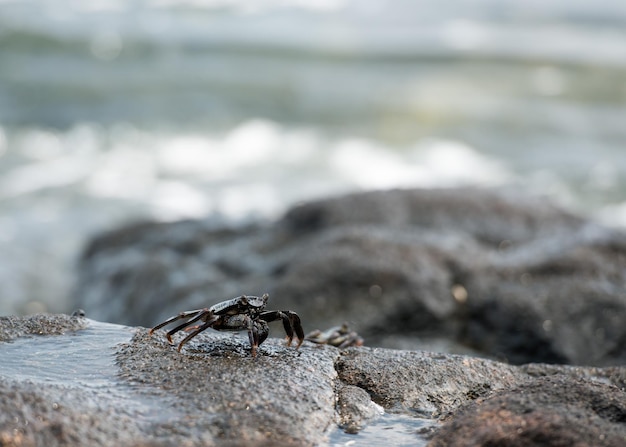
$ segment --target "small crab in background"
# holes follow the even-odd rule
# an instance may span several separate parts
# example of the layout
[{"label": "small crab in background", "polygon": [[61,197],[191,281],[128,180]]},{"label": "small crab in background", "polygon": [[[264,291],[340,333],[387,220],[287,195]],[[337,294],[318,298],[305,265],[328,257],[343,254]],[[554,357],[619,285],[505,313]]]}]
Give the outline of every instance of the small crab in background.
[{"label": "small crab in background", "polygon": [[305,339],[314,343],[321,344],[328,344],[337,347],[341,349],[352,346],[362,346],[364,342],[363,338],[358,335],[356,331],[351,331],[347,323],[344,323],[340,326],[333,327],[325,331],[315,330],[306,335]]},{"label": "small crab in background", "polygon": [[[296,346],[297,350],[305,339],[300,317],[293,311],[265,311],[269,295],[265,294],[260,297],[243,295],[239,297],[218,303],[208,308],[183,312],[170,318],[150,329],[149,334],[169,324],[182,319],[188,320],[165,333],[168,340],[172,344],[172,335],[182,330],[191,332],[179,343],[178,348],[179,353],[183,345],[206,329],[210,328],[220,331],[240,331],[247,330],[251,349],[251,356],[256,356],[257,348],[265,341],[269,334],[268,323],[281,319],[287,336],[287,346],[290,346],[295,335],[299,341]],[[197,322],[201,323],[194,326],[190,326]]]}]

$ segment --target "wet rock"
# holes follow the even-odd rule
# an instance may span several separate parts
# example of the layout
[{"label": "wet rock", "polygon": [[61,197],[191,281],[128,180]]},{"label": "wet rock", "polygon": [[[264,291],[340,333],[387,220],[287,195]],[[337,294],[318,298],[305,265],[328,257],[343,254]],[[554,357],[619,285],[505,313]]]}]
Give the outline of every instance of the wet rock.
[{"label": "wet rock", "polygon": [[336,364],[336,368],[342,382],[364,389],[375,402],[390,410],[405,412],[424,418],[435,419],[470,401],[502,389],[509,388],[525,380],[526,375],[513,366],[487,360],[469,357],[419,351],[400,351],[383,349],[351,348],[342,352]]},{"label": "wet rock", "polygon": [[72,331],[76,331],[87,327],[87,321],[79,316],[37,314],[26,317],[4,316],[0,316],[0,342],[29,335],[54,335],[61,334]]},{"label": "wet rock", "polygon": [[272,338],[262,345],[255,359],[250,354],[247,338],[234,338],[230,335],[216,334],[201,334],[179,352],[165,341],[164,334],[159,332],[150,338],[146,330],[139,330],[128,345],[120,347],[116,358],[120,376],[125,381],[135,384],[141,384],[143,392],[163,400],[162,410],[165,414],[174,411],[176,416],[167,428],[194,440],[200,433],[219,445],[255,445],[266,442],[272,445],[318,445],[324,438],[324,434],[335,422],[335,388],[336,374],[333,365],[336,354],[332,348],[295,350],[284,346],[284,342]]},{"label": "wet rock", "polygon": [[621,389],[609,384],[587,379],[576,379],[563,375],[533,379],[520,386],[497,393],[493,396],[467,405],[454,414],[435,435],[429,446],[492,446],[496,445],[519,446],[537,445],[548,446],[609,446],[616,447],[626,445],[626,393]]},{"label": "wet rock", "polygon": [[[292,446],[318,445],[326,439],[326,432],[336,424],[335,387],[337,380],[334,363],[338,350],[324,346],[287,348],[282,340],[269,339],[260,347],[257,358],[251,357],[247,338],[218,333],[202,334],[186,345],[181,353],[167,343],[161,331],[149,337],[147,329],[137,328],[129,341],[111,345],[108,340],[130,335],[127,327],[98,323],[84,318],[85,330],[66,335],[58,330],[68,319],[63,315],[48,315],[40,337],[20,337],[25,333],[18,328],[29,323],[33,318],[2,319],[0,327],[15,344],[19,340],[20,355],[2,357],[7,350],[0,348],[0,362],[7,367],[0,370],[0,446],[97,446],[120,445],[242,446],[259,445]],[[38,367],[33,355],[42,353],[41,343],[45,340],[48,351],[56,340],[54,370],[67,372],[53,375],[49,369]],[[90,368],[89,359],[98,358]]]},{"label": "wet rock", "polygon": [[134,418],[140,417],[124,408],[117,408],[104,398],[92,395],[84,390],[75,389],[70,386],[45,385],[29,382],[18,382],[0,379],[0,446],[15,447],[32,447],[41,446],[49,447],[80,446],[133,445],[145,437]]},{"label": "wet rock", "polygon": [[365,340],[366,345],[417,349],[429,345],[428,339],[448,340],[448,350],[473,352],[517,364],[529,362],[569,363],[603,366],[626,362],[626,293],[626,235],[572,215],[544,201],[507,192],[450,189],[446,190],[403,190],[363,193],[304,204],[291,209],[279,222],[226,228],[207,220],[157,224],[145,223],[117,230],[95,239],[87,248],[81,264],[76,303],[96,319],[149,326],[183,310],[199,308],[242,294],[271,293],[269,309],[292,309],[302,316],[306,332],[348,322]]},{"label": "wet rock", "polygon": [[340,417],[339,426],[348,433],[357,434],[368,421],[384,413],[384,408],[373,402],[368,394],[364,389],[350,385],[341,385],[337,393],[337,407]]},{"label": "wet rock", "polygon": [[[208,330],[187,343],[180,352],[165,339],[163,330],[149,336],[147,328],[131,328],[80,318],[81,330],[58,330],[73,326],[71,318],[64,314],[0,319],[0,331],[7,341],[0,344],[0,446],[233,446],[265,445],[284,446],[326,445],[334,430],[354,431],[356,444],[369,442],[360,429],[380,417],[380,406],[407,424],[398,430],[414,433],[416,446],[426,442],[425,434],[433,435],[433,445],[496,445],[507,435],[518,444],[546,441],[550,445],[599,445],[617,445],[626,438],[626,367],[597,368],[541,364],[514,366],[483,359],[448,354],[358,347],[340,350],[335,347],[304,342],[299,350],[285,346],[283,339],[270,338],[259,348],[257,358],[251,357],[247,338]],[[433,424],[416,433],[413,418],[429,419]],[[25,331],[23,327],[39,327],[37,331]]]}]

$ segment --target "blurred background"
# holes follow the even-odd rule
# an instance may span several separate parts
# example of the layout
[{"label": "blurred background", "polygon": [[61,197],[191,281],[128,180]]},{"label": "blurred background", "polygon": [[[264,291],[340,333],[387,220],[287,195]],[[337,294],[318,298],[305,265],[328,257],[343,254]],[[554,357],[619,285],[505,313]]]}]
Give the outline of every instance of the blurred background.
[{"label": "blurred background", "polygon": [[353,191],[397,187],[493,186],[516,188],[549,198],[567,208],[613,226],[626,226],[626,3],[622,0],[523,0],[475,0],[443,2],[434,0],[187,0],[0,0],[0,315],[39,312],[68,312],[76,259],[86,241],[94,234],[139,219],[171,220],[211,216],[226,221],[276,218],[295,202]]}]

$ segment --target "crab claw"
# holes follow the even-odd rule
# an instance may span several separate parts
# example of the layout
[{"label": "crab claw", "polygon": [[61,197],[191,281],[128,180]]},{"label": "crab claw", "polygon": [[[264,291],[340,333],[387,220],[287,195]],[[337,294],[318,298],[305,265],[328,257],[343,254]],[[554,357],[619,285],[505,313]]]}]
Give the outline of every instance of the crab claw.
[{"label": "crab claw", "polygon": [[291,346],[294,336],[294,331],[298,341],[296,348],[297,350],[302,344],[305,338],[304,332],[301,323],[299,316],[295,312],[287,311],[289,312],[284,312],[287,316],[287,318],[283,318],[283,325],[287,334],[287,346]]}]

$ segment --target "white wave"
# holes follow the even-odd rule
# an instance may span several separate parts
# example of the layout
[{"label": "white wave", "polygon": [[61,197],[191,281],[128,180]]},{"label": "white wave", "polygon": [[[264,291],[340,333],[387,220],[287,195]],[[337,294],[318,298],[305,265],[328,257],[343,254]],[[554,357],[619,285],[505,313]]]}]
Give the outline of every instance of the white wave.
[{"label": "white wave", "polygon": [[[279,216],[291,203],[354,190],[416,186],[492,185],[509,181],[513,176],[500,162],[487,158],[474,149],[456,142],[437,140],[421,141],[407,147],[391,147],[373,140],[331,137],[316,129],[284,127],[268,120],[251,120],[223,133],[183,133],[149,132],[126,125],[104,127],[83,123],[61,133],[40,129],[4,132],[4,156],[19,154],[0,176],[0,281],[3,285],[3,298],[0,313],[20,313],[28,309],[66,310],[72,265],[80,247],[89,235],[131,219],[149,217],[161,220],[202,217],[212,215],[230,219],[245,219],[253,216],[271,218]],[[43,262],[55,268],[32,269]]]}]

